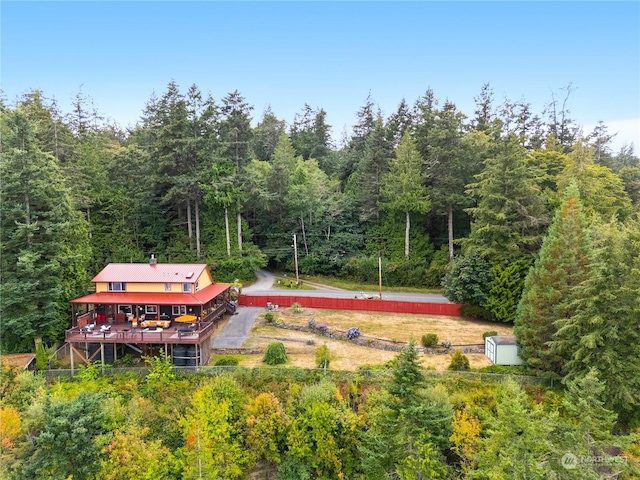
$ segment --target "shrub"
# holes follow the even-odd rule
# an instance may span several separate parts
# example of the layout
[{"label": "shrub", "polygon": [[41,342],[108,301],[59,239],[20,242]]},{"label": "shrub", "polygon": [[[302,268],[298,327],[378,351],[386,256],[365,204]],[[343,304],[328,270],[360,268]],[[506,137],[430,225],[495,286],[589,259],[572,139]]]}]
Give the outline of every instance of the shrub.
[{"label": "shrub", "polygon": [[322,334],[326,333],[328,330],[328,326],[324,323],[319,323],[321,324],[317,324],[316,329],[317,327],[318,332]]},{"label": "shrub", "polygon": [[269,311],[264,314],[264,318],[267,323],[273,323],[276,317],[275,313],[271,311]]},{"label": "shrub", "polygon": [[126,353],[122,358],[118,358],[115,362],[114,360],[114,366],[119,367],[134,367],[136,362],[132,354],[131,353]]},{"label": "shrub", "polygon": [[330,361],[329,351],[326,344],[317,349],[315,355],[316,360],[316,364],[318,368],[328,368]]},{"label": "shrub", "polygon": [[310,318],[308,322],[308,327],[311,328],[315,328],[316,324],[316,323],[314,318]]},{"label": "shrub", "polygon": [[451,343],[450,341],[444,341],[440,344],[446,349],[450,349],[452,344]]},{"label": "shrub", "polygon": [[48,357],[43,343],[41,339],[36,339],[36,358],[35,367],[38,371],[47,369],[49,365],[48,364]]},{"label": "shrub", "polygon": [[517,366],[495,365],[490,365],[478,369],[477,372],[509,375],[529,375],[530,373],[525,366]]},{"label": "shrub", "polygon": [[347,338],[352,340],[357,338],[360,336],[360,332],[358,328],[359,327],[352,327],[348,329],[346,333]]},{"label": "shrub", "polygon": [[483,340],[487,338],[488,337],[493,336],[497,336],[498,334],[498,332],[496,331],[487,331],[482,334]]},{"label": "shrub", "polygon": [[456,258],[447,272],[442,282],[444,289],[444,295],[450,300],[454,302],[463,304],[482,305],[486,303],[489,290],[489,284],[491,280],[490,267],[487,261],[478,254],[471,254],[469,255]]},{"label": "shrub", "polygon": [[462,350],[456,349],[451,356],[451,361],[448,367],[449,370],[462,371],[470,369],[469,360],[467,356],[462,353]]},{"label": "shrub", "polygon": [[215,359],[214,366],[236,366],[239,364],[239,360],[236,356],[230,355],[223,355]]},{"label": "shrub", "polygon": [[437,345],[438,343],[438,336],[435,334],[432,333],[428,334],[424,334],[421,339],[422,346],[426,348],[433,347]]},{"label": "shrub", "polygon": [[298,314],[303,312],[303,310],[302,306],[298,303],[294,303],[291,307],[291,309],[294,314]]},{"label": "shrub", "polygon": [[495,321],[495,319],[490,311],[482,307],[475,305],[463,305],[459,311],[461,316],[468,317],[480,320],[491,321]]},{"label": "shrub", "polygon": [[287,360],[287,356],[285,347],[283,343],[278,341],[269,343],[267,347],[262,361],[269,365],[276,365],[285,363]]}]

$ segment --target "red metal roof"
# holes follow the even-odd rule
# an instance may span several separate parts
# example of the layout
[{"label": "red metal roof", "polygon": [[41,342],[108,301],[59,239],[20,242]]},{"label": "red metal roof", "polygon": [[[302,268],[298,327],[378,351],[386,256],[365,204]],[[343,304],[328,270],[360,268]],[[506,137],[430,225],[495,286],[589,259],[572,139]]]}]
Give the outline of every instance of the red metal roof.
[{"label": "red metal roof", "polygon": [[167,283],[171,282],[182,283],[192,283],[196,281],[200,275],[205,269],[209,272],[208,268],[206,264],[175,264],[123,263],[112,263],[107,265],[104,269],[93,278],[92,282],[157,283]]},{"label": "red metal roof", "polygon": [[214,283],[194,293],[148,292],[106,292],[94,293],[73,300],[69,303],[76,304],[125,304],[148,305],[203,305],[228,289],[232,285],[221,283]]}]

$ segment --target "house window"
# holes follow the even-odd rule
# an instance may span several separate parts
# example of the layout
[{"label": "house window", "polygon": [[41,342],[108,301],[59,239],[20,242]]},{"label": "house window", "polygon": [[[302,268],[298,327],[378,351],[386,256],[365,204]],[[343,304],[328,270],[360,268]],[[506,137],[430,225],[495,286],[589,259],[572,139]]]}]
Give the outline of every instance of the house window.
[{"label": "house window", "polygon": [[186,305],[173,305],[172,308],[172,314],[175,316],[186,315]]},{"label": "house window", "polygon": [[183,283],[182,286],[182,291],[185,292],[191,293],[192,292],[192,288],[190,283]]},{"label": "house window", "polygon": [[165,291],[171,291],[171,283],[165,283]]},{"label": "house window", "polygon": [[200,282],[196,281],[195,286],[195,291],[198,291],[199,289],[199,283]]},{"label": "house window", "polygon": [[145,308],[145,314],[149,314],[152,315],[157,314],[157,306],[155,305],[146,305]]},{"label": "house window", "polygon": [[113,291],[111,292],[120,291],[125,291],[126,289],[126,284],[122,282],[109,282],[108,285],[108,291]]},{"label": "house window", "polygon": [[130,305],[119,305],[118,308],[118,313],[122,313],[126,314],[128,313],[132,313],[132,306]]}]

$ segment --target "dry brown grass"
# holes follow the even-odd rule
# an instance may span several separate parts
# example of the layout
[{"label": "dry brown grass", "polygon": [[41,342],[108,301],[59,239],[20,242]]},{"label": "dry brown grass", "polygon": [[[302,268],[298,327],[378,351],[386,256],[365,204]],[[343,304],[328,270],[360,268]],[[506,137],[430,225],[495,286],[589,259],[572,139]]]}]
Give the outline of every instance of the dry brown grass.
[{"label": "dry brown grass", "polygon": [[427,333],[434,333],[438,335],[440,342],[449,341],[453,344],[474,344],[483,343],[482,334],[487,331],[496,331],[501,335],[512,335],[512,326],[490,322],[484,322],[456,317],[372,312],[323,310],[305,309],[301,314],[293,314],[289,308],[276,313],[286,324],[307,325],[310,318],[315,318],[316,324],[325,323],[330,330],[338,330],[345,331],[352,327],[358,327],[361,333],[366,336],[401,342],[407,342],[413,338],[418,344],[422,336]]},{"label": "dry brown grass", "polygon": [[[307,325],[310,318],[314,318],[317,323],[326,323],[329,329],[345,331],[351,327],[358,327],[364,336],[400,342],[407,342],[413,338],[418,345],[423,334],[434,333],[438,335],[440,342],[447,340],[454,344],[482,344],[482,334],[486,331],[493,330],[501,334],[508,335],[512,333],[511,326],[452,317],[371,312],[319,310],[305,309],[302,313],[294,314],[288,308],[277,313],[277,318],[288,324]],[[288,366],[307,368],[315,368],[315,350],[326,342],[329,348],[331,359],[330,369],[353,370],[361,365],[386,363],[398,353],[355,345],[349,342],[330,339],[310,333],[284,329],[257,323],[253,328],[244,345],[251,348],[264,348],[272,341],[282,341],[289,356]],[[424,367],[439,370],[446,369],[450,361],[450,355],[421,355],[420,360]],[[472,369],[490,365],[489,360],[482,354],[467,354]],[[249,367],[262,366],[262,355],[246,355],[241,362],[242,366]]]}]

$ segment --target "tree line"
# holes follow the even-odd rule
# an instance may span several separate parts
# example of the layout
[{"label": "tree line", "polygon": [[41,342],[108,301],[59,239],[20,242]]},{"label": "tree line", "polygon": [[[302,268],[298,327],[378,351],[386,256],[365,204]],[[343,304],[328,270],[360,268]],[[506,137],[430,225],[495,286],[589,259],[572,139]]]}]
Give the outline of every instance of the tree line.
[{"label": "tree line", "polygon": [[146,262],[151,253],[166,262],[207,262],[218,281],[250,280],[258,267],[293,270],[292,234],[299,239],[300,273],[334,275],[377,284],[377,259],[382,256],[384,284],[440,287],[443,281],[449,299],[470,305],[472,315],[513,322],[527,274],[570,185],[575,182],[590,226],[615,220],[621,226],[635,223],[640,202],[640,165],[631,145],[615,153],[609,148],[613,136],[601,122],[592,132],[584,132],[572,120],[568,108],[572,86],[553,96],[544,111],[535,113],[525,100],[496,102],[489,84],[484,85],[475,99],[476,110],[468,117],[450,101],[438,99],[431,89],[411,104],[401,100],[396,111],[385,117],[370,96],[358,111],[356,125],[342,138],[334,140],[323,109],[305,105],[289,124],[268,108],[254,125],[252,105],[236,90],[217,101],[194,85],[183,91],[172,81],[161,95],[151,95],[136,126],[126,131],[104,119],[87,96],[78,92],[70,112],[61,112],[56,102],[37,90],[26,92],[13,103],[2,102],[1,302],[3,351],[32,350],[34,337],[50,342],[60,338],[70,319],[68,301],[87,292],[90,278],[109,262]]},{"label": "tree line", "polygon": [[495,478],[536,479],[637,478],[640,473],[640,431],[617,423],[617,415],[598,400],[605,387],[592,372],[579,380],[569,382],[565,391],[522,385],[512,380],[483,381],[456,376],[427,376],[421,368],[416,348],[412,343],[381,370],[354,372],[328,372],[263,368],[214,374],[203,372],[185,375],[174,372],[166,356],[154,360],[147,376],[129,372],[102,376],[97,362],[82,368],[78,377],[47,382],[40,374],[1,367],[0,379],[0,476],[7,479],[39,478],[108,479],[130,478],[167,479],[243,479],[252,474],[277,480],[332,479],[491,479]]}]

